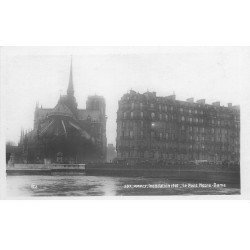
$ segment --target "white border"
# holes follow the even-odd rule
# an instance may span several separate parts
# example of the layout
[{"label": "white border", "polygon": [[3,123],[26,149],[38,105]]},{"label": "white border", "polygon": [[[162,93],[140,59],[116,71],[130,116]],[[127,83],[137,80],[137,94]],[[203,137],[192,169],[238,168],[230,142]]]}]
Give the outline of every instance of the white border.
[{"label": "white border", "polygon": [[[0,232],[1,240],[0,245],[2,249],[23,249],[27,250],[40,249],[130,249],[205,249],[249,249],[250,206],[248,201],[173,201],[153,200],[134,201],[107,200],[95,201],[91,200],[71,201],[6,201],[0,200]],[[13,0],[2,1],[0,11],[0,45],[29,46],[56,46],[61,45],[65,46],[102,45],[138,46],[159,45],[166,46],[175,45],[188,46],[250,46],[249,20],[249,0],[216,0],[204,1],[196,0],[156,1],[127,0],[129,1],[111,0],[54,1],[48,0],[39,1],[25,0],[21,1]],[[240,146],[249,152],[250,101],[245,99],[246,112],[241,113],[241,118],[245,125],[241,132],[244,139]],[[249,175],[249,156],[243,163],[246,167],[242,175]],[[244,83],[245,95],[249,97],[249,80]],[[248,63],[244,67],[250,68]]]}]

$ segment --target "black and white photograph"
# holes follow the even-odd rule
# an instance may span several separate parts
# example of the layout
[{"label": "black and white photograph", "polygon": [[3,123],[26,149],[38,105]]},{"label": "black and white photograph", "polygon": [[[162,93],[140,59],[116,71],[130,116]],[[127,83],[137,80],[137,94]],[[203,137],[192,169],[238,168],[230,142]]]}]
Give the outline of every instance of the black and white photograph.
[{"label": "black and white photograph", "polygon": [[20,249],[31,250],[69,249],[76,250],[158,250],[163,249],[180,250],[249,249],[250,200],[250,97],[250,64],[249,1],[243,0],[177,1],[163,0],[110,0],[32,1],[2,0],[0,6],[0,226],[0,248],[6,250]]},{"label": "black and white photograph", "polygon": [[7,198],[29,197],[134,196],[184,196],[207,195],[241,195],[240,165],[240,117],[241,93],[240,76],[242,51],[240,47],[96,47],[52,48],[6,47],[3,50],[3,84],[5,92],[6,178],[5,194]]}]

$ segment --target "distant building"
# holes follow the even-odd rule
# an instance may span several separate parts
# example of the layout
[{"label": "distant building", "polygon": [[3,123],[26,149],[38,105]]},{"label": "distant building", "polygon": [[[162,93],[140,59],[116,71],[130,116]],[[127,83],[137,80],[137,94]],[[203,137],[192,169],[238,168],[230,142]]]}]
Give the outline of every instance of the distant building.
[{"label": "distant building", "polygon": [[58,103],[54,108],[45,108],[36,106],[34,117],[34,126],[33,130],[25,133],[23,130],[21,133],[21,138],[19,143],[22,153],[23,162],[60,162],[77,163],[99,161],[106,161],[107,140],[106,137],[106,118],[105,109],[106,105],[103,97],[97,95],[88,97],[86,104],[86,109],[78,109],[74,94],[72,64],[71,62],[69,82],[67,91],[67,95],[60,96]]},{"label": "distant building", "polygon": [[19,148],[15,144],[11,142],[7,142],[6,145],[6,164],[12,165],[10,164],[13,163],[18,159],[18,156],[20,156],[20,152]]},{"label": "distant building", "polygon": [[115,159],[117,155],[116,153],[116,149],[113,144],[108,144],[107,149],[107,162],[111,162]]},{"label": "distant building", "polygon": [[147,160],[150,161],[207,161],[219,162],[224,161],[229,161],[240,162],[240,111],[239,106],[233,106],[228,103],[228,107],[220,106],[220,102],[216,102],[211,105],[205,103],[204,99],[194,102],[193,98],[187,99],[187,101],[179,101],[175,99],[175,95],[164,97],[158,97],[155,92],[147,92],[142,94],[132,91],[124,95],[119,102],[119,108],[117,114],[117,158],[125,160],[129,163],[133,163]]}]

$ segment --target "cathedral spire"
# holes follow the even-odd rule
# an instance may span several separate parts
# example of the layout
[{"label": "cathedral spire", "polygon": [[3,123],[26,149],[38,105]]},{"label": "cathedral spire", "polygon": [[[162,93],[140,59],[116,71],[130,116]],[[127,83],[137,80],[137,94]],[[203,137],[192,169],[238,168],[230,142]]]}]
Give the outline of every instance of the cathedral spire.
[{"label": "cathedral spire", "polygon": [[74,96],[74,92],[73,81],[72,64],[72,57],[71,55],[71,60],[70,71],[69,82],[67,91],[67,95],[70,96]]}]

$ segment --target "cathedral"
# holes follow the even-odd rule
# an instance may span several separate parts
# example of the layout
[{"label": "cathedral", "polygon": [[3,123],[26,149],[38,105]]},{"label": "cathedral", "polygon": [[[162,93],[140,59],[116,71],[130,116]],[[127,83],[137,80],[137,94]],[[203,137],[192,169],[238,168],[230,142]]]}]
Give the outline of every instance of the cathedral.
[{"label": "cathedral", "polygon": [[36,106],[34,117],[34,129],[28,132],[21,131],[21,138],[18,146],[21,153],[18,161],[25,163],[72,163],[102,162],[106,161],[106,152],[107,148],[106,129],[105,99],[101,96],[89,96],[86,103],[86,109],[79,109],[74,94],[74,90],[72,66],[72,61],[71,61],[67,94],[60,97],[55,107],[49,109]]}]

